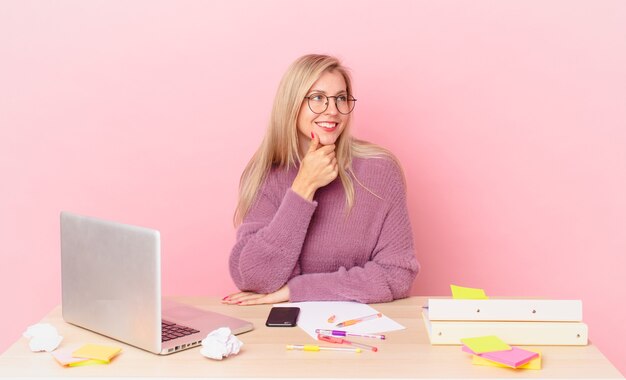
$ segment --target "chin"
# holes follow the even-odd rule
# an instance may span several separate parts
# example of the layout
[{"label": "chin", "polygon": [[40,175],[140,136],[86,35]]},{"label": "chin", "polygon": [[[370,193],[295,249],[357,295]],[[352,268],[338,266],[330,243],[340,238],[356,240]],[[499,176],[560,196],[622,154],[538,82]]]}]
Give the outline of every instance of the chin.
[{"label": "chin", "polygon": [[331,145],[336,143],[337,139],[337,137],[333,136],[320,136],[320,143],[323,145]]},{"label": "chin", "polygon": [[339,138],[341,134],[342,133],[336,133],[339,131],[334,131],[330,133],[319,133],[320,143],[324,145],[328,145],[335,144]]}]

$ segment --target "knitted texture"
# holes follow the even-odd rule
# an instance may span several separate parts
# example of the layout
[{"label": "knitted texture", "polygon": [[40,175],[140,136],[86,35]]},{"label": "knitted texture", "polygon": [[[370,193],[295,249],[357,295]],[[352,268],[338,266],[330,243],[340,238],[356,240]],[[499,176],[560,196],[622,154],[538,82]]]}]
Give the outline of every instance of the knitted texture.
[{"label": "knitted texture", "polygon": [[240,290],[261,293],[272,293],[288,283],[291,301],[355,301],[365,303],[387,302],[408,296],[413,281],[420,268],[415,256],[412,232],[406,204],[406,196],[401,172],[394,162],[386,158],[355,158],[352,163],[355,176],[367,189],[354,181],[355,197],[354,208],[347,214],[345,192],[339,178],[316,191],[313,202],[309,202],[290,189],[298,169],[272,168],[259,192],[253,205],[237,232],[237,241],[231,253],[229,264],[231,276]]}]

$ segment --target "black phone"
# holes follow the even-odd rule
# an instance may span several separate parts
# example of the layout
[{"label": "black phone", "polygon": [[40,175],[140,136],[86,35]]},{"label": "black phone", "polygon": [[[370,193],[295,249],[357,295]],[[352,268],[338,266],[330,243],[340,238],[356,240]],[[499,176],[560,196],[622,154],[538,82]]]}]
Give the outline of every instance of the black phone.
[{"label": "black phone", "polygon": [[270,311],[266,322],[266,326],[271,327],[292,327],[297,325],[297,321],[300,310],[300,307],[273,307]]}]

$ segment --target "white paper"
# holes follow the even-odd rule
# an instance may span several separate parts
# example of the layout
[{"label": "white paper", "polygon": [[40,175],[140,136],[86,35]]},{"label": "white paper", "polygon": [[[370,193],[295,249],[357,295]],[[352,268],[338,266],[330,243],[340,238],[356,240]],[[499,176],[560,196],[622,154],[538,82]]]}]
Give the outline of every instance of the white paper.
[{"label": "white paper", "polygon": [[202,340],[202,345],[201,354],[206,357],[217,360],[221,360],[225,357],[239,353],[240,349],[243,344],[238,338],[234,336],[228,327],[224,327],[215,330],[209,333],[206,338]]},{"label": "white paper", "polygon": [[47,323],[37,324],[29,326],[23,334],[25,338],[29,339],[29,348],[34,352],[38,352],[42,351],[51,352],[57,348],[63,339],[63,337],[59,335],[55,327]]},{"label": "white paper", "polygon": [[[324,301],[322,302],[309,302],[287,303],[275,304],[274,307],[300,307],[300,312],[297,325],[313,338],[317,339],[316,329],[320,329],[341,330],[354,333],[369,334],[381,333],[405,329],[405,327],[383,314],[383,317],[361,322],[350,326],[339,328],[335,325],[344,321],[362,317],[378,313],[378,311],[366,304],[354,302],[344,302]],[[333,323],[329,323],[328,319],[331,315],[335,315],[335,319]]]}]

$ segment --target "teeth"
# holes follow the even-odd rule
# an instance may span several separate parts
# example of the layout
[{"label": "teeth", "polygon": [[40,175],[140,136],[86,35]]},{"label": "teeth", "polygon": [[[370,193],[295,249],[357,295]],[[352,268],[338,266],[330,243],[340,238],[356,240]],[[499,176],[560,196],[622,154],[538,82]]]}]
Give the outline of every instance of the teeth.
[{"label": "teeth", "polygon": [[317,123],[320,127],[327,128],[334,128],[337,124],[338,123],[323,122],[319,122],[321,123]]}]

